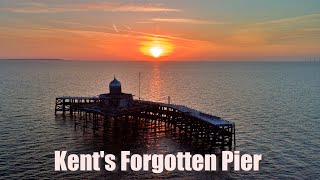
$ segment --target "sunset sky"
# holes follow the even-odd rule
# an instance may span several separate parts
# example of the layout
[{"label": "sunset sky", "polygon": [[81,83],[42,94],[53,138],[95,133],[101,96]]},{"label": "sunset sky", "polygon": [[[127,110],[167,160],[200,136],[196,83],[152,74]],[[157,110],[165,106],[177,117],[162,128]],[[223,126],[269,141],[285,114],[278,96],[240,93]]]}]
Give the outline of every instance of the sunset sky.
[{"label": "sunset sky", "polygon": [[314,0],[164,0],[143,0],[111,1],[85,0],[0,0],[0,58],[55,58],[73,60],[191,60],[225,60],[304,60],[314,58],[320,59],[320,0]]}]

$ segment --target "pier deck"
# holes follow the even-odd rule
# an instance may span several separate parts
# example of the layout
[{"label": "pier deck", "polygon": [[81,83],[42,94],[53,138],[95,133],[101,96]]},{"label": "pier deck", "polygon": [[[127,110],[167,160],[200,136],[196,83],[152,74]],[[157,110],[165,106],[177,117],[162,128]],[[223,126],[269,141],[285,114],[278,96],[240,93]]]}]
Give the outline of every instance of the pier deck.
[{"label": "pier deck", "polygon": [[57,115],[57,112],[62,112],[63,116],[68,111],[73,118],[74,115],[80,117],[79,120],[83,121],[84,126],[87,126],[88,120],[91,120],[93,130],[96,130],[100,125],[104,126],[112,121],[130,121],[135,123],[144,122],[148,122],[155,125],[154,127],[164,126],[169,129],[183,133],[186,138],[191,142],[196,142],[209,151],[218,149],[223,150],[227,148],[232,151],[232,145],[235,149],[235,124],[231,122],[222,119],[222,118],[201,112],[182,105],[169,104],[158,102],[134,100],[133,105],[127,108],[103,108],[99,99],[99,97],[74,97],[64,96],[56,98],[55,114]]}]

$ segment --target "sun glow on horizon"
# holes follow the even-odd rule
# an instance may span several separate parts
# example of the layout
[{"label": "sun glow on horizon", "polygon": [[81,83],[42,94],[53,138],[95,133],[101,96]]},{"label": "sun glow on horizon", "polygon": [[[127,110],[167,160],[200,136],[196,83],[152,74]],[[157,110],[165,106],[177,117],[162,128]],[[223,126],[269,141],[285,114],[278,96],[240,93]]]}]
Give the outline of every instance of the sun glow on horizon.
[{"label": "sun glow on horizon", "polygon": [[173,43],[169,42],[167,39],[159,38],[151,38],[153,39],[141,42],[140,52],[147,56],[151,56],[154,58],[158,58],[170,55],[171,54],[172,54],[174,47]]}]

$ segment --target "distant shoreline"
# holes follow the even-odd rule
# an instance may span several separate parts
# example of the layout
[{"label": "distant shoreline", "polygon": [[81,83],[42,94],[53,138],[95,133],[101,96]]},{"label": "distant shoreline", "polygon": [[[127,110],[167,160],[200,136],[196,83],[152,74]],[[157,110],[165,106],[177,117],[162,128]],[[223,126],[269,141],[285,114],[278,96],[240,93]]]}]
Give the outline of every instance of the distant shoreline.
[{"label": "distant shoreline", "polygon": [[25,61],[38,60],[47,60],[62,61],[66,61],[63,59],[52,59],[42,58],[44,59],[40,58],[34,58],[36,59],[27,58],[26,59],[20,58],[15,58],[11,59],[12,58],[8,59],[0,59],[0,61],[7,60],[16,60],[20,61],[18,60],[23,61],[21,60]]}]

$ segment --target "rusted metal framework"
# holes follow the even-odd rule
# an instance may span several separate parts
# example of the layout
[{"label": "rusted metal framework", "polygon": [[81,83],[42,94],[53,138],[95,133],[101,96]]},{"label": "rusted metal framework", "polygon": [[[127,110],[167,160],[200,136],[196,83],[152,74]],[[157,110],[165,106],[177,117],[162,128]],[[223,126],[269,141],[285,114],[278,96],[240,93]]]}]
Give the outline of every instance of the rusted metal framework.
[{"label": "rusted metal framework", "polygon": [[182,135],[186,140],[195,145],[202,150],[207,151],[225,150],[226,149],[231,150],[235,148],[235,124],[217,117],[194,110],[184,106],[145,101],[134,100],[134,105],[128,108],[118,109],[104,108],[102,107],[98,97],[58,97],[56,100],[55,114],[60,111],[64,116],[66,112],[70,112],[70,116],[75,120],[75,126],[81,124],[84,128],[91,127],[95,131],[102,129],[105,131],[110,129],[111,125],[122,122],[125,124],[129,123],[133,125],[132,127],[138,129],[141,124],[148,125],[154,132],[159,131],[173,131]]}]

